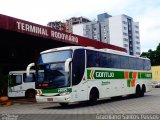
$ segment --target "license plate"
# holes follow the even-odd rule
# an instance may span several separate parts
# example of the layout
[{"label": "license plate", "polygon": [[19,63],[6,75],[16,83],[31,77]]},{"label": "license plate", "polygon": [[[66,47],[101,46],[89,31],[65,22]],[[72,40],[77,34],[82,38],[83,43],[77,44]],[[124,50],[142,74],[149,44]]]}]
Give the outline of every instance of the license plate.
[{"label": "license plate", "polygon": [[49,102],[53,102],[53,98],[47,98],[48,103]]}]

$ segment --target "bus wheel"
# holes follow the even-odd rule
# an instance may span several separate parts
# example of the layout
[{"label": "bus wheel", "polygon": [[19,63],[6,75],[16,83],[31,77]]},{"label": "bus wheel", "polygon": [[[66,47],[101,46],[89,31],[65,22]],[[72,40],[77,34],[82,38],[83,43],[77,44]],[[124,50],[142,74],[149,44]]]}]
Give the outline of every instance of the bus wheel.
[{"label": "bus wheel", "polygon": [[58,103],[62,106],[65,107],[69,105],[68,103]]},{"label": "bus wheel", "polygon": [[97,88],[92,88],[91,93],[90,91],[89,101],[89,105],[93,105],[96,104],[97,100],[99,97],[99,93]]},{"label": "bus wheel", "polygon": [[135,97],[137,97],[137,98],[141,96],[141,89],[139,84],[138,86],[137,84],[136,89]]},{"label": "bus wheel", "polygon": [[142,86],[141,95],[139,96],[143,97],[145,92],[146,92],[146,88],[144,84]]},{"label": "bus wheel", "polygon": [[35,90],[27,90],[25,96],[27,98],[35,98]]}]

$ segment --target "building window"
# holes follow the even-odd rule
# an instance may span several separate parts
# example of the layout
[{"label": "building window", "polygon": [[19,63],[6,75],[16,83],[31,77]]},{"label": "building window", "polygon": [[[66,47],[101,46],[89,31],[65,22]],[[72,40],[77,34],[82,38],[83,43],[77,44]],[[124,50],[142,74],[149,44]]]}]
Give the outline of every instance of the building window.
[{"label": "building window", "polygon": [[140,55],[140,52],[136,52],[137,55]]},{"label": "building window", "polygon": [[129,31],[133,30],[132,29],[131,26],[128,27]]},{"label": "building window", "polygon": [[132,36],[132,33],[127,34],[130,36]]},{"label": "building window", "polygon": [[127,30],[127,27],[123,27],[124,30]]},{"label": "building window", "polygon": [[136,44],[140,44],[140,42],[138,41],[136,41]]},{"label": "building window", "polygon": [[128,45],[126,44],[124,44],[124,47],[128,47]]},{"label": "building window", "polygon": [[123,35],[127,36],[128,34],[124,32],[123,31]]},{"label": "building window", "polygon": [[136,36],[136,39],[139,39],[139,36]]},{"label": "building window", "polygon": [[135,33],[139,34],[139,31],[135,31]]},{"label": "building window", "polygon": [[132,41],[132,38],[129,38],[129,41]]},{"label": "building window", "polygon": [[95,31],[96,31],[96,28],[92,29]]},{"label": "building window", "polygon": [[127,24],[127,22],[126,21],[122,21],[123,24]]},{"label": "building window", "polygon": [[128,25],[131,26],[131,21],[130,22],[129,20]]},{"label": "building window", "polygon": [[128,39],[124,38],[122,39],[127,42],[128,42]]},{"label": "building window", "polygon": [[97,35],[95,34],[93,34],[93,38],[96,39],[97,39]]},{"label": "building window", "polygon": [[135,28],[139,28],[136,24],[135,27]]},{"label": "building window", "polygon": [[137,50],[140,50],[140,47],[137,47]]}]

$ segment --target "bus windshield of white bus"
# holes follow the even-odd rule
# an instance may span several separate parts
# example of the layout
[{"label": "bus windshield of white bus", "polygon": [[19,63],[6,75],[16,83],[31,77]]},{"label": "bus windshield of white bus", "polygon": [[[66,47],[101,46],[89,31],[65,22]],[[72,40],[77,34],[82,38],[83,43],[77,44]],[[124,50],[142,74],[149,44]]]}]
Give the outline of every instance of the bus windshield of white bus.
[{"label": "bus windshield of white bus", "polygon": [[8,84],[9,82],[9,87],[11,87],[22,84],[22,75],[17,75],[11,74],[13,75],[9,75],[9,79]]},{"label": "bus windshield of white bus", "polygon": [[37,75],[36,88],[57,88],[66,87],[70,86],[70,74],[69,72],[65,72],[64,68],[65,66],[65,62],[68,58],[72,58],[72,50],[65,50],[61,51],[57,51],[41,54],[39,59]]}]

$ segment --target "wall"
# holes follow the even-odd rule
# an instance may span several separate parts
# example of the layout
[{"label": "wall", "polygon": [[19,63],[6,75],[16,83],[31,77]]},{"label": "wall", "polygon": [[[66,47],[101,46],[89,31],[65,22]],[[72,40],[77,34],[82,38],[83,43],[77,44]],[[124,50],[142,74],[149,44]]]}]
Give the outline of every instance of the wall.
[{"label": "wall", "polygon": [[109,30],[110,40],[110,44],[113,44],[121,47],[125,47],[123,45],[123,38],[122,34],[123,36],[122,30],[123,32],[122,27],[122,22],[121,18],[122,20],[121,16],[117,16],[109,18]]},{"label": "wall", "polygon": [[84,36],[84,31],[83,33],[84,25],[85,24],[75,24],[77,25],[73,25],[73,34],[80,35],[80,36]]},{"label": "wall", "polygon": [[152,66],[152,79],[158,81],[160,81],[160,66]]}]

